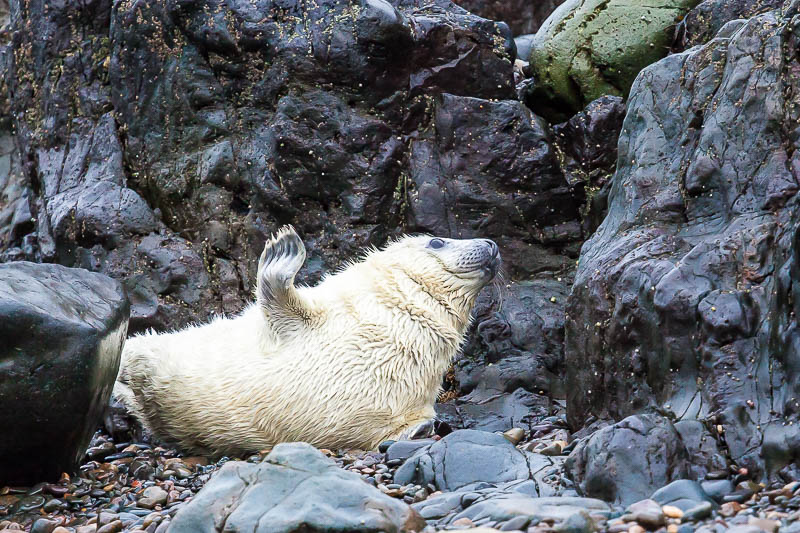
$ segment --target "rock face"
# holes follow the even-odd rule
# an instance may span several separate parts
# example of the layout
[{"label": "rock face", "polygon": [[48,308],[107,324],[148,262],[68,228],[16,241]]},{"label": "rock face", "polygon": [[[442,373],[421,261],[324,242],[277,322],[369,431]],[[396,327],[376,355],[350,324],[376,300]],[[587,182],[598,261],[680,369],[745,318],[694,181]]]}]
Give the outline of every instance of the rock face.
[{"label": "rock face", "polygon": [[798,236],[798,176],[800,169],[796,124],[800,113],[797,76],[797,3],[787,2],[782,10],[753,17],[734,32],[714,39],[706,45],[662,60],[642,71],[632,89],[619,146],[619,167],[613,179],[608,215],[594,236],[585,243],[567,308],[566,339],[568,415],[571,426],[578,429],[593,419],[614,421],[634,413],[659,411],[676,420],[701,420],[736,466],[745,466],[755,477],[771,475],[797,478],[797,467],[790,465],[800,452],[798,422],[800,387],[797,316]]},{"label": "rock face", "polygon": [[639,0],[566,0],[542,25],[531,44],[530,63],[536,81],[533,96],[527,100],[534,110],[548,117],[569,117],[591,101],[603,95],[627,95],[633,81],[640,70],[667,54],[672,38],[671,29],[686,12],[696,4],[698,0],[660,0],[652,3]]},{"label": "rock face", "polygon": [[57,479],[62,472],[71,472],[79,463],[98,424],[116,378],[121,350],[127,331],[129,304],[119,283],[103,275],[61,266],[16,262],[0,265],[0,410],[0,485],[19,485]]},{"label": "rock face", "polygon": [[226,531],[251,531],[255,533],[347,531],[358,532],[379,532],[420,531],[425,525],[425,521],[403,502],[386,495],[363,481],[358,474],[344,471],[314,448],[304,443],[278,444],[262,463],[228,462],[209,482],[188,505],[181,509],[170,524],[169,533],[215,533],[224,527]]},{"label": "rock face", "polygon": [[[492,237],[502,248],[508,286],[486,297],[474,329],[481,332],[464,352],[462,394],[474,389],[485,361],[496,360],[501,374],[520,373],[513,386],[503,383],[501,393],[520,391],[517,398],[463,413],[476,427],[493,428],[521,422],[519,413],[536,404],[535,416],[551,413],[549,400],[531,395],[563,396],[563,310],[581,242],[587,234],[582,210],[600,164],[586,149],[557,144],[553,128],[516,98],[513,67],[514,47],[508,27],[471,14],[446,0],[364,0],[350,4],[328,0],[311,7],[300,1],[181,1],[125,2],[69,0],[62,2],[12,2],[8,39],[0,31],[0,108],[9,119],[0,123],[0,262],[19,260],[54,262],[101,272],[124,283],[131,301],[131,332],[172,328],[239,310],[251,299],[258,256],[268,235],[286,222],[296,226],[310,254],[300,282],[313,283],[362,249],[406,232],[427,232],[453,237]],[[609,106],[587,111],[587,135],[574,131],[577,142],[594,138]],[[617,130],[610,126],[602,144],[612,153]],[[525,307],[532,299],[544,307],[532,313]],[[499,382],[485,377],[492,395]],[[568,169],[562,167],[561,152],[567,153]]]},{"label": "rock face", "polygon": [[547,18],[563,0],[457,0],[456,3],[468,11],[485,18],[504,22],[508,25],[515,36],[535,33]]},{"label": "rock face", "polygon": [[407,460],[395,474],[395,482],[400,484],[415,483],[424,486],[430,483],[434,484],[438,490],[453,491],[480,483],[490,483],[494,484],[531,479],[535,480],[537,494],[543,496],[554,495],[559,487],[549,485],[547,481],[557,482],[557,476],[548,477],[560,470],[560,458],[552,458],[519,450],[501,435],[482,431],[468,430],[457,430],[428,447],[420,450]]}]

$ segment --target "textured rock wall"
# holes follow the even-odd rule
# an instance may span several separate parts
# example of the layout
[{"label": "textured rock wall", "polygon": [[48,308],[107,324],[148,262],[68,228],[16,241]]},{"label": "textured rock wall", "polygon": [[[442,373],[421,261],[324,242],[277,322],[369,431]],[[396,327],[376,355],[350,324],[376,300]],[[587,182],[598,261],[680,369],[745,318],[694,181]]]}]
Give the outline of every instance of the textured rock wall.
[{"label": "textured rock wall", "polygon": [[735,465],[747,467],[754,475],[779,473],[786,478],[797,477],[795,461],[800,453],[798,425],[800,406],[800,358],[797,323],[797,195],[800,164],[796,126],[798,119],[798,5],[788,1],[781,10],[732,23],[708,44],[662,60],[642,71],[632,89],[619,146],[618,168],[610,193],[608,216],[593,237],[585,243],[567,308],[566,339],[568,414],[571,425],[577,429],[595,420],[613,421],[638,412],[658,412],[673,419],[700,419]]},{"label": "textured rock wall", "polygon": [[[286,222],[297,226],[310,252],[302,281],[311,283],[367,245],[379,245],[402,232],[428,232],[455,237],[490,237],[501,245],[506,273],[501,299],[496,291],[483,297],[474,337],[461,364],[466,393],[485,362],[510,358],[505,372],[527,369],[512,387],[561,395],[563,308],[579,248],[589,228],[584,222],[587,193],[599,187],[613,170],[613,160],[595,152],[612,153],[621,120],[620,101],[604,101],[558,131],[516,99],[513,68],[514,46],[508,27],[471,14],[446,0],[433,2],[366,0],[353,2],[239,1],[23,1],[13,2],[0,53],[6,119],[0,127],[0,261],[31,260],[83,267],[123,281],[132,303],[130,332],[177,327],[219,313],[235,313],[251,298],[257,259],[267,235]],[[532,313],[526,309],[533,285],[545,307]],[[547,369],[546,380],[533,370]]]}]

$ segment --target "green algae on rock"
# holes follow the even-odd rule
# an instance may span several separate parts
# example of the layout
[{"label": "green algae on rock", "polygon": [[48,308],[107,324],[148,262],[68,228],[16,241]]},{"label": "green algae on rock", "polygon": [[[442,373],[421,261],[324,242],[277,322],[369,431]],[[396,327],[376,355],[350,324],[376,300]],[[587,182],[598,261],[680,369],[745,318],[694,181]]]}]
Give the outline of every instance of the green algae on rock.
[{"label": "green algae on rock", "polygon": [[591,101],[603,95],[627,96],[634,79],[641,69],[667,55],[671,39],[669,31],[698,0],[569,0],[560,6],[541,26],[532,43],[530,62],[536,81],[536,88],[532,100],[536,112],[556,120],[567,117],[578,111]]}]

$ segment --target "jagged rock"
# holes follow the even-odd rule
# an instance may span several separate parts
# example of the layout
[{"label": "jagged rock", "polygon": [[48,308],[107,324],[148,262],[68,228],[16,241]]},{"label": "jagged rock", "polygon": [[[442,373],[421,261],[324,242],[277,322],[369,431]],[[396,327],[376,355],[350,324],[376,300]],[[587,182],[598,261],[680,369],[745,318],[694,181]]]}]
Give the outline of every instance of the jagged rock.
[{"label": "jagged rock", "polygon": [[537,84],[528,102],[537,113],[549,118],[567,118],[595,99],[605,95],[627,96],[633,80],[641,69],[666,55],[671,41],[670,29],[698,0],[662,0],[655,2],[644,2],[638,0],[569,0],[559,6],[542,25],[531,45],[530,66]]},{"label": "jagged rock", "polygon": [[523,34],[535,33],[546,19],[564,0],[538,0],[534,1],[522,0],[456,0],[457,4],[469,11],[485,18],[504,22],[508,25],[515,36]]},{"label": "jagged rock", "polygon": [[0,424],[3,432],[0,441],[0,485],[31,485],[47,480],[56,481],[62,472],[72,472],[79,465],[108,401],[117,374],[122,346],[127,331],[129,306],[123,290],[119,283],[105,276],[80,269],[23,262],[0,265]]},{"label": "jagged rock", "polygon": [[627,418],[616,424],[604,428],[581,440],[570,454],[565,465],[565,471],[576,484],[580,493],[586,496],[627,505],[650,497],[653,491],[674,480],[686,478],[690,463],[688,454],[671,422],[659,415],[635,415]]},{"label": "jagged rock", "polygon": [[756,477],[779,472],[798,455],[798,365],[796,276],[797,272],[797,196],[800,162],[795,131],[799,112],[797,78],[786,74],[800,68],[792,50],[797,46],[796,4],[788,2],[782,14],[772,12],[754,17],[731,36],[716,38],[706,45],[664,59],[642,71],[632,89],[619,146],[620,165],[613,179],[607,218],[583,248],[567,310],[566,343],[568,414],[571,427],[580,428],[590,419],[619,420],[631,414],[660,409],[681,420],[704,419],[727,448],[726,456]]},{"label": "jagged rock", "polygon": [[405,462],[396,472],[394,478],[395,482],[400,484],[415,483],[425,486],[430,483],[434,484],[438,490],[452,491],[482,483],[496,484],[513,481],[532,479],[536,482],[537,494],[550,495],[555,493],[553,474],[560,471],[560,458],[551,458],[519,450],[500,434],[471,430],[457,430],[426,448],[421,449]]},{"label": "jagged rock", "polygon": [[378,532],[420,531],[425,525],[424,520],[406,504],[363,482],[359,474],[342,470],[336,463],[306,443],[278,444],[261,463],[228,462],[174,518],[168,530],[172,533],[215,533],[224,526],[226,530],[251,531],[255,533],[304,531],[313,532],[333,531]]},{"label": "jagged rock", "polygon": [[780,8],[783,4],[783,0],[704,0],[688,12],[677,26],[675,34],[675,42],[673,46],[679,50],[683,50],[707,42],[717,35],[721,28],[731,21],[751,18],[755,15],[771,10]]}]

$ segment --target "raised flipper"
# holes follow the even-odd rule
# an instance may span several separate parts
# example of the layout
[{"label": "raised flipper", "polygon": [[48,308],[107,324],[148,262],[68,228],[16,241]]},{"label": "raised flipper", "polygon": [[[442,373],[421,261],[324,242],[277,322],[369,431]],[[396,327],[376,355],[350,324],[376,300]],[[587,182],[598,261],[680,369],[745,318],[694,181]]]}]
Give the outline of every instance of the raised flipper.
[{"label": "raised flipper", "polygon": [[305,262],[306,254],[304,244],[292,226],[288,225],[281,228],[266,244],[259,261],[257,287],[257,301],[269,318],[276,331],[280,332],[301,327],[309,322],[314,314],[309,303],[300,294],[294,285],[295,276]]}]

